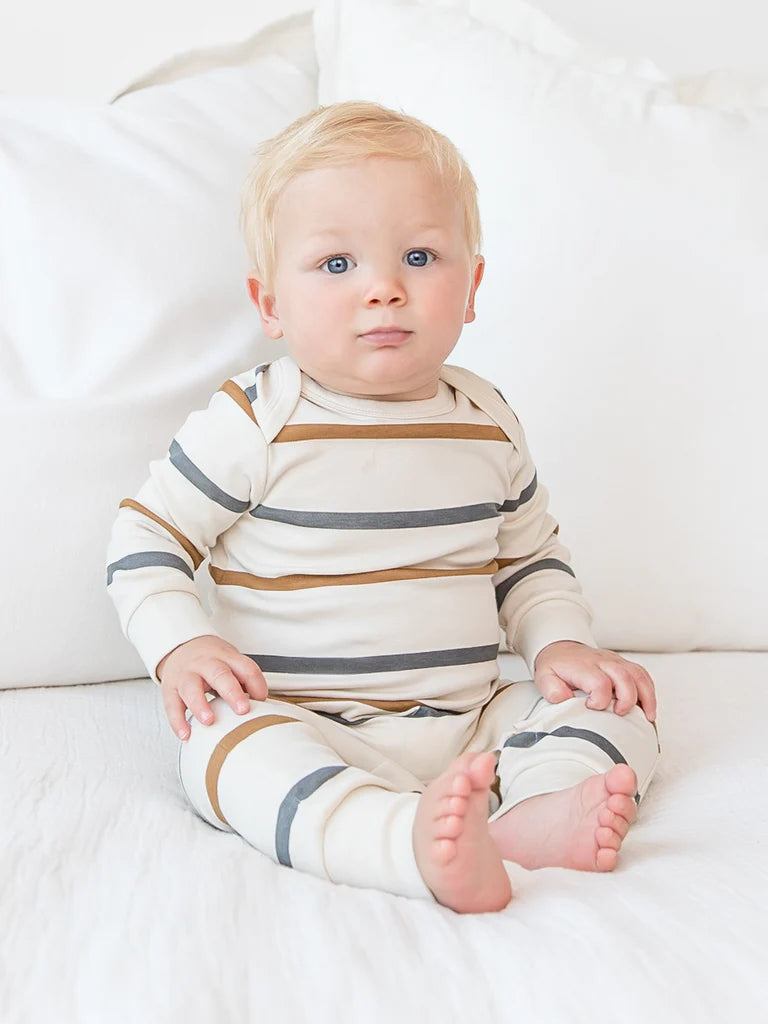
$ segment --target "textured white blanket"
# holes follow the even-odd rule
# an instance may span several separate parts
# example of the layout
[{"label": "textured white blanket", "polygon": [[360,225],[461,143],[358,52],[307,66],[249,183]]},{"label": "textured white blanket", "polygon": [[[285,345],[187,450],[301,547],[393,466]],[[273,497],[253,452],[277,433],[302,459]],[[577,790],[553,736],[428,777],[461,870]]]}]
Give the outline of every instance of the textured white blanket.
[{"label": "textured white blanket", "polygon": [[219,833],[196,818],[186,805],[175,776],[176,743],[166,725],[156,685],[143,681],[2,692],[0,696],[0,812],[4,835],[0,852],[0,1015],[1,1024],[240,1024],[244,1022],[534,1022],[754,1022],[768,1020],[764,995],[768,942],[768,830],[766,729],[768,710],[768,654],[633,655],[657,678],[662,762],[613,874],[595,875],[554,868],[531,872],[509,866],[517,897],[501,914],[462,917],[436,905],[334,885],[274,865],[235,836]]}]

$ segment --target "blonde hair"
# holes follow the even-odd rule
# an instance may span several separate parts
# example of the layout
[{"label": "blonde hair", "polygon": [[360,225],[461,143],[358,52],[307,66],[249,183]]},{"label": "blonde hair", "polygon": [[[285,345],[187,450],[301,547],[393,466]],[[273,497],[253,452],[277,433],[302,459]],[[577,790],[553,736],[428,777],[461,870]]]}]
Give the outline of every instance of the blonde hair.
[{"label": "blonde hair", "polygon": [[242,194],[240,222],[253,272],[269,292],[273,288],[276,257],[275,212],[282,191],[297,174],[320,167],[345,164],[363,157],[381,156],[423,162],[453,191],[463,208],[467,241],[472,255],[479,254],[482,240],[475,179],[464,159],[450,140],[418,119],[371,102],[351,101],[320,107],[296,120],[276,136],[262,143],[255,152],[256,163],[246,180]]}]

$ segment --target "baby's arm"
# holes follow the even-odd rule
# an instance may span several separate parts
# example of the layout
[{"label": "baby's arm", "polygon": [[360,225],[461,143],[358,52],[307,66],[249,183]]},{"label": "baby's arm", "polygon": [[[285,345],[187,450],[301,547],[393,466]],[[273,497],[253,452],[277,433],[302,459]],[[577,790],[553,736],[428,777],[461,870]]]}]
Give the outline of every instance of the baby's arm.
[{"label": "baby's arm", "polygon": [[523,656],[541,693],[553,704],[572,696],[573,688],[589,693],[588,707],[606,709],[616,692],[615,712],[623,714],[639,702],[650,720],[655,718],[656,706],[653,682],[644,668],[598,646],[591,633],[589,608],[570,564],[569,551],[559,542],[557,522],[548,514],[548,492],[539,482],[521,427],[511,462],[511,482],[509,498],[502,509],[504,520],[499,533],[499,570],[494,577],[500,622],[506,633],[509,646]]},{"label": "baby's arm", "polygon": [[[191,414],[171,444],[167,458],[151,463],[150,476],[135,498],[123,502],[113,528],[108,553],[108,590],[116,606],[123,630],[137,649],[152,677],[159,681],[162,672],[164,702],[177,732],[186,725],[178,711],[180,699],[199,716],[206,710],[204,694],[209,689],[229,696],[233,708],[246,691],[256,698],[265,696],[265,683],[257,667],[218,636],[202,606],[193,574],[220,536],[261,499],[266,471],[266,443],[258,426],[226,391],[216,392],[207,409]],[[188,647],[189,642],[205,637],[207,654],[201,663],[198,643]],[[218,653],[211,661],[211,647],[214,642]]]}]

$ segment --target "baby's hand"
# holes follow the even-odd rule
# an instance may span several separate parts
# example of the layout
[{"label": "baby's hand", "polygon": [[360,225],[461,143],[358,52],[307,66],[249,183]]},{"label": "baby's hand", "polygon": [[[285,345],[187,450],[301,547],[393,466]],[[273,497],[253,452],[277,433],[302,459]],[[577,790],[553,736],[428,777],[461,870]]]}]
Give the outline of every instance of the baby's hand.
[{"label": "baby's hand", "polygon": [[577,689],[588,693],[587,708],[605,710],[615,695],[614,713],[625,715],[636,703],[640,705],[649,721],[656,721],[656,700],[654,683],[644,668],[612,652],[594,648],[572,641],[560,641],[543,648],[536,657],[534,667],[534,682],[544,697],[551,703],[558,703],[572,696],[572,690]]},{"label": "baby's hand", "polygon": [[185,717],[186,707],[203,725],[209,725],[215,720],[204,695],[208,692],[217,692],[237,714],[245,714],[250,708],[248,697],[255,700],[264,700],[267,696],[267,684],[261,671],[253,661],[240,653],[235,647],[218,637],[210,635],[195,638],[180,645],[163,658],[156,669],[160,680],[165,710],[171,726],[180,739],[187,740],[191,732]]}]

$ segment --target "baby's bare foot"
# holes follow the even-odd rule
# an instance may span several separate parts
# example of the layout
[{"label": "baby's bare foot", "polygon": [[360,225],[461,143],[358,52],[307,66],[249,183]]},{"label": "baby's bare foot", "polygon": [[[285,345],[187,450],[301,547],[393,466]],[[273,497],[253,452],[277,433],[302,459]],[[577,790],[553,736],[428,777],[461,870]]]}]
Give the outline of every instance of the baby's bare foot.
[{"label": "baby's bare foot", "polygon": [[490,836],[488,826],[489,788],[495,776],[495,757],[491,754],[465,754],[454,762],[448,770],[429,785],[419,801],[413,831],[414,850],[418,867],[427,885],[440,903],[460,913],[477,913],[500,910],[507,905],[513,894],[499,848]]},{"label": "baby's bare foot", "polygon": [[489,825],[489,831],[503,858],[515,862],[528,869],[557,866],[589,871],[612,871],[616,865],[619,850],[630,825],[638,816],[633,796],[638,785],[635,772],[626,764],[615,766],[603,775],[590,777],[576,786],[526,799]]}]

